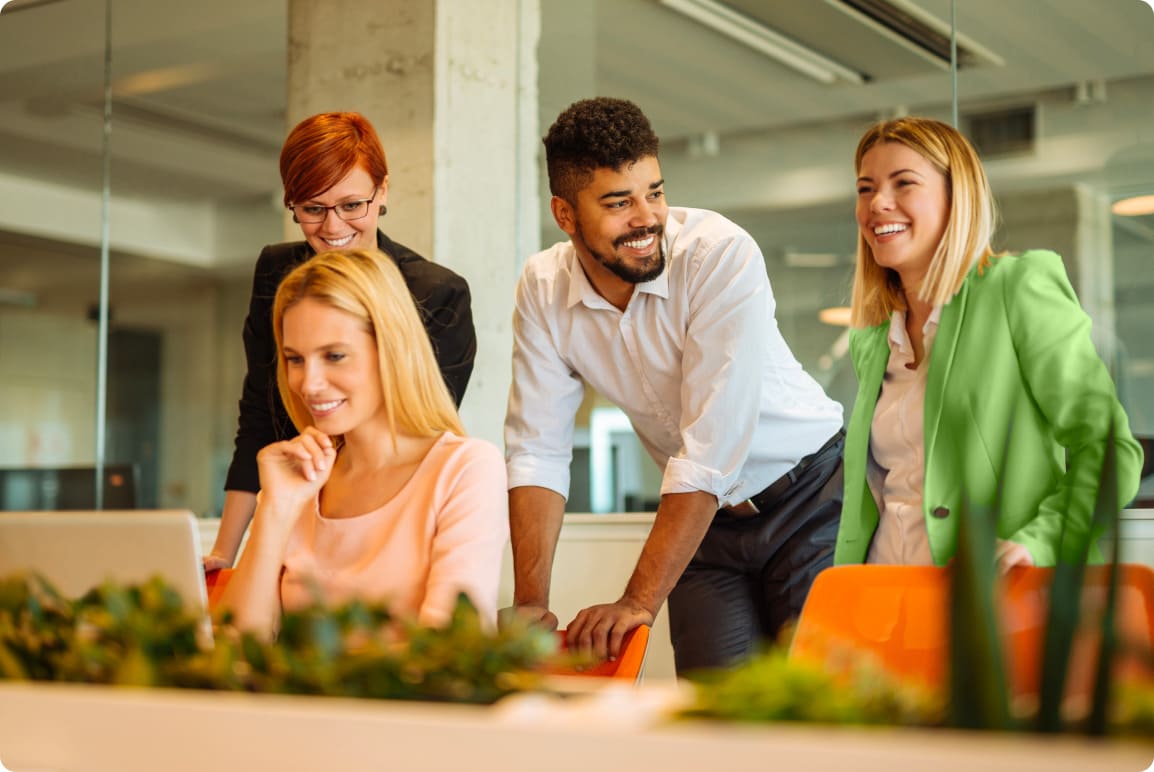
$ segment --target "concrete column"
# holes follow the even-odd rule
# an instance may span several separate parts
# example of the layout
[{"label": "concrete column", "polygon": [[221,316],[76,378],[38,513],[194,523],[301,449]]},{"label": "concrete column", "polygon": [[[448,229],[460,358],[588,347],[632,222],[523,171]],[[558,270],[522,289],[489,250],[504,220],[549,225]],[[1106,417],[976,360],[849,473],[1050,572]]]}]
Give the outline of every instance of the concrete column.
[{"label": "concrete column", "polygon": [[1074,192],[1078,205],[1078,217],[1074,258],[1077,262],[1077,277],[1075,287],[1083,306],[1093,319],[1092,337],[1096,347],[1114,376],[1118,378],[1115,290],[1115,264],[1112,216],[1109,196],[1084,185],[1074,185]]},{"label": "concrete column", "polygon": [[390,236],[464,276],[471,285],[479,354],[461,413],[469,433],[499,443],[510,379],[512,293],[521,259],[538,247],[539,219],[536,161],[538,146],[536,48],[540,25],[539,0],[372,0],[289,0],[288,127],[311,114],[333,110],[356,110],[366,115],[379,130],[388,156],[390,173],[389,213],[381,225]]}]

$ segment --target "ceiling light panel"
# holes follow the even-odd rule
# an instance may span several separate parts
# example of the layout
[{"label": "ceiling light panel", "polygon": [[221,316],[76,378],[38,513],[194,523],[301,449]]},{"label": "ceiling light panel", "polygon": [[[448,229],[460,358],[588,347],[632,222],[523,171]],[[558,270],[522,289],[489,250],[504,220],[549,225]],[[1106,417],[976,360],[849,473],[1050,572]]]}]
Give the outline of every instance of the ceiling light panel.
[{"label": "ceiling light panel", "polygon": [[[727,6],[813,49],[834,55],[842,64],[865,75],[868,81],[883,82],[926,75],[937,75],[948,68],[948,55],[944,61],[898,33],[849,5],[852,0],[811,0],[783,2],[766,2],[762,0],[724,0]],[[882,11],[906,18],[909,24],[917,23],[940,34],[943,25],[948,39],[949,25],[904,0],[874,0],[875,12],[881,16]],[[1001,64],[1001,59],[966,36],[958,36],[964,57],[972,56],[982,63]],[[833,50],[823,47],[834,45],[833,41],[840,41]]]},{"label": "ceiling light panel", "polygon": [[842,81],[857,84],[864,82],[862,74],[794,40],[727,4],[713,0],[660,0],[661,4],[782,64],[827,85]]}]

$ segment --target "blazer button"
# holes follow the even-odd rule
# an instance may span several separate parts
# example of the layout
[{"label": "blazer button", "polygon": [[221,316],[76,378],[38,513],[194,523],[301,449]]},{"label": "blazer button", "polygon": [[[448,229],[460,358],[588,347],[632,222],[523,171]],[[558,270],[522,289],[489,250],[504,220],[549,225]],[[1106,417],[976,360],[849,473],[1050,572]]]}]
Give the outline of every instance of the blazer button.
[{"label": "blazer button", "polygon": [[950,514],[950,510],[945,507],[940,506],[933,509],[931,514],[936,518],[942,519],[947,518]]}]

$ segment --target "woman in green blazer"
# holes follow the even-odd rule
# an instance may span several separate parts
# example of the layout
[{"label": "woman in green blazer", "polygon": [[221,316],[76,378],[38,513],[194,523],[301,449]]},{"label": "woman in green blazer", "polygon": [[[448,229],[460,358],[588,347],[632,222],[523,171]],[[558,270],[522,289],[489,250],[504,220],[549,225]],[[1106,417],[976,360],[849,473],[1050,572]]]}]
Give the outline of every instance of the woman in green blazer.
[{"label": "woman in green blazer", "polygon": [[947,124],[928,119],[904,118],[877,124],[866,133],[857,148],[859,245],[853,295],[850,349],[859,384],[844,451],[845,497],[834,562],[945,564],[954,556],[961,512],[997,509],[997,561],[1003,571],[1016,564],[1051,566],[1060,559],[1078,560],[1087,543],[1107,442],[1114,441],[1118,500],[1126,503],[1137,492],[1142,457],[1108,373],[1090,341],[1090,320],[1081,308],[1058,255],[1047,250],[995,256],[990,247],[995,216],[992,195],[978,156],[965,138]]}]

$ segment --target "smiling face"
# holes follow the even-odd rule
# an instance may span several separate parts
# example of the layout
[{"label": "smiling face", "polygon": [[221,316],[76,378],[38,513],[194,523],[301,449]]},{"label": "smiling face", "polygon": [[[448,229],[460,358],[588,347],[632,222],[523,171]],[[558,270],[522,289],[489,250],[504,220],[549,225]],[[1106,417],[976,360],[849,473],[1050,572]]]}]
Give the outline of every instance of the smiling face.
[{"label": "smiling face", "polygon": [[919,286],[929,267],[947,226],[950,210],[946,178],[936,167],[916,151],[901,143],[888,142],[875,145],[863,155],[858,173],[856,217],[861,235],[870,248],[877,263],[898,273],[907,292]]},{"label": "smiling face", "polygon": [[577,193],[575,206],[559,196],[552,200],[553,212],[559,226],[571,237],[587,276],[600,294],[619,306],[621,297],[627,302],[636,284],[651,280],[663,273],[665,262],[662,241],[668,210],[659,163],[655,157],[647,156],[616,169],[600,168],[595,170],[589,183]]},{"label": "smiling face", "polygon": [[373,197],[364,216],[354,220],[343,220],[331,209],[326,211],[324,221],[317,223],[299,223],[301,231],[309,245],[318,253],[332,249],[375,249],[377,244],[376,233],[380,206],[386,204],[387,194],[387,178],[379,188],[375,186],[369,173],[357,165],[347,175],[326,191],[302,201],[293,201],[297,205],[316,205],[329,207]]},{"label": "smiling face", "polygon": [[289,389],[303,402],[318,430],[330,435],[344,435],[384,413],[378,353],[375,338],[366,328],[364,322],[353,315],[311,298],[304,298],[284,312],[282,324],[284,356]]}]

